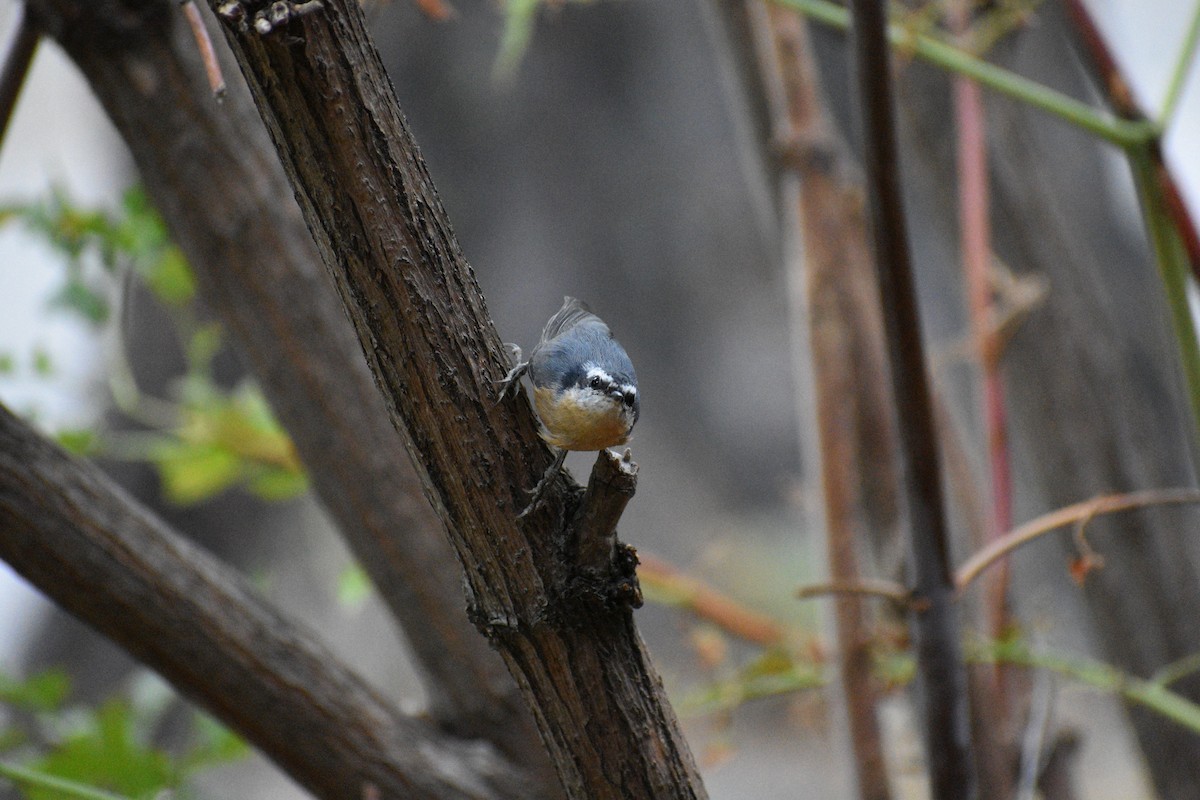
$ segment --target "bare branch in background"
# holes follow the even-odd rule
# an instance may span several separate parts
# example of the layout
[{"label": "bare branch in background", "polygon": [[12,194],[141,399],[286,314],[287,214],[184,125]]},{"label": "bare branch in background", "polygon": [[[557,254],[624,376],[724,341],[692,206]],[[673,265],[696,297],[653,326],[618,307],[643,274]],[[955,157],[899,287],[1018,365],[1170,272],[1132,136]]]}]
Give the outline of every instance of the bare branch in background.
[{"label": "bare branch in background", "polygon": [[3,56],[3,63],[0,67],[0,147],[4,142],[6,132],[40,40],[40,34],[30,21],[23,3],[16,12],[17,21],[7,50]]},{"label": "bare branch in background", "polygon": [[927,756],[934,800],[974,797],[976,783],[969,731],[970,713],[950,564],[938,452],[900,186],[891,83],[891,66],[884,4],[875,0],[853,0],[852,6],[855,79],[862,122],[872,235],[891,379],[897,410],[901,480],[911,544],[910,563],[915,598],[929,607],[911,613]]},{"label": "bare branch in background", "polygon": [[136,504],[95,467],[66,455],[0,406],[0,556],[23,577],[65,609],[109,637],[246,738],[306,788],[321,797],[358,800],[367,784],[377,787],[383,796],[440,799],[528,798],[526,779],[495,751],[445,735],[434,724],[401,716],[311,638],[262,602],[239,576],[197,547],[188,543]]},{"label": "bare branch in background", "polygon": [[[1136,97],[1131,84],[1121,69],[1119,63],[1084,2],[1080,0],[1065,0],[1064,5],[1067,18],[1072,24],[1082,49],[1089,59],[1098,87],[1115,113],[1127,119],[1136,120],[1150,119]],[[1155,170],[1167,209],[1188,253],[1194,279],[1200,280],[1200,239],[1195,222],[1171,170],[1166,166],[1160,147],[1156,147],[1152,150],[1155,160]]]},{"label": "bare branch in background", "polygon": [[[890,458],[879,459],[893,443],[883,365],[881,320],[871,274],[871,261],[862,209],[862,188],[848,162],[848,153],[834,132],[820,97],[820,83],[804,21],[796,13],[747,3],[761,56],[762,80],[772,100],[776,146],[783,152],[782,162],[795,172],[795,181],[783,180],[784,214],[795,214],[794,241],[803,245],[803,252],[786,255],[793,325],[807,319],[808,335],[795,335],[797,341],[808,339],[812,353],[830,575],[835,584],[860,582],[859,549],[888,535],[876,522],[894,517],[894,491],[871,492],[872,476],[893,473]],[[839,663],[860,797],[864,800],[887,800],[890,790],[876,709],[878,689],[872,673],[871,637],[863,600],[857,593],[837,593],[834,603]],[[869,497],[878,504],[868,511]]]},{"label": "bare branch in background", "polygon": [[976,553],[957,569],[954,582],[959,592],[963,591],[982,573],[1017,548],[1053,530],[1075,523],[1085,522],[1097,516],[1159,505],[1200,503],[1200,490],[1183,488],[1155,490],[1098,497],[1050,512],[1010,531]]},{"label": "bare branch in background", "polygon": [[226,86],[213,44],[194,0],[184,0],[181,4],[182,11],[195,39],[213,95],[219,100],[223,99],[226,91]]}]

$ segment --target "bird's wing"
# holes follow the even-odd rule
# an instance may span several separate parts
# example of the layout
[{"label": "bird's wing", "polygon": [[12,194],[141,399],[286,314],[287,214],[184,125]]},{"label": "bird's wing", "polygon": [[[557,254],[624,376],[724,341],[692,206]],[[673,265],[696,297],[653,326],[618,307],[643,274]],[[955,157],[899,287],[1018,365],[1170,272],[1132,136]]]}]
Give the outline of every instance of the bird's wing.
[{"label": "bird's wing", "polygon": [[602,321],[591,312],[587,305],[575,298],[567,296],[561,309],[552,316],[546,324],[541,335],[540,344],[544,344],[584,321],[593,320],[603,325]]}]

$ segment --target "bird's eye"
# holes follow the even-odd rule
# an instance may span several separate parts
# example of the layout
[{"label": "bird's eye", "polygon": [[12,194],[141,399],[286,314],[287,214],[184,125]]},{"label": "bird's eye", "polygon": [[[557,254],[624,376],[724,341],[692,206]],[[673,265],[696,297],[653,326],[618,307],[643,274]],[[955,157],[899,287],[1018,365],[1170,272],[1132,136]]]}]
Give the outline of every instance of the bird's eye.
[{"label": "bird's eye", "polygon": [[598,376],[593,376],[589,381],[589,386],[594,389],[600,389],[602,385],[602,379]]},{"label": "bird's eye", "polygon": [[627,391],[624,395],[623,399],[625,404],[631,407],[634,405],[636,398],[636,394],[631,391]]}]

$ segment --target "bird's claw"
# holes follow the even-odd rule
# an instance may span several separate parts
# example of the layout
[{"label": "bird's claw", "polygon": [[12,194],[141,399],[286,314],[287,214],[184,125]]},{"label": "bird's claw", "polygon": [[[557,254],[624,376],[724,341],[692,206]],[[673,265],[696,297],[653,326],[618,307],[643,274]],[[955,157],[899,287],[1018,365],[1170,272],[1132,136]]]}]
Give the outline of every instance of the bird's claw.
[{"label": "bird's claw", "polygon": [[545,499],[549,487],[561,470],[567,453],[566,449],[560,449],[557,453],[555,459],[535,486],[527,492],[531,495],[530,503],[516,516],[518,520],[523,519],[541,506]]},{"label": "bird's claw", "polygon": [[[520,362],[513,366],[510,370],[499,383],[499,393],[495,403],[497,405],[505,400],[512,389],[514,385],[518,385],[521,377],[528,368],[528,362]],[[520,353],[519,348],[516,352]]]}]

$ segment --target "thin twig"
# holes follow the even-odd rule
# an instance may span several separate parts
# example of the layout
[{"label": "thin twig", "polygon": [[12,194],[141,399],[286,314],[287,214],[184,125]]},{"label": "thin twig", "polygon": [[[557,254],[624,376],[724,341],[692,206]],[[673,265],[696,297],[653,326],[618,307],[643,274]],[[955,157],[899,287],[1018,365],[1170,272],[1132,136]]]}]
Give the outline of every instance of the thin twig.
[{"label": "thin twig", "polygon": [[855,85],[861,116],[877,279],[882,307],[891,381],[897,409],[901,486],[907,508],[914,595],[929,607],[912,613],[918,682],[923,699],[922,717],[932,795],[935,800],[967,800],[974,796],[976,781],[969,730],[969,703],[948,554],[947,531],[941,485],[941,471],[903,207],[894,118],[885,4],[879,0],[852,0]]},{"label": "thin twig", "polygon": [[[977,546],[995,541],[1012,526],[1012,493],[1004,387],[999,368],[1003,342],[994,327],[997,304],[993,294],[987,136],[982,90],[978,83],[960,74],[953,77],[953,102],[955,118],[958,206],[963,270],[966,284],[972,335],[981,371],[983,424],[989,468],[991,512],[983,522],[983,536]],[[1010,797],[1014,787],[1006,733],[1015,729],[1014,716],[1020,713],[1012,698],[1013,687],[1004,667],[975,667],[969,681],[972,693],[972,733],[976,747],[981,794],[991,797]],[[984,591],[985,599],[981,607],[982,624],[991,636],[998,639],[1012,624],[1010,592],[1010,565],[1006,558],[991,577]],[[964,42],[970,35],[970,5],[960,0],[948,6],[949,24],[959,42]]]},{"label": "thin twig", "polygon": [[[886,421],[890,419],[890,401],[885,384],[881,314],[874,295],[873,268],[863,211],[861,177],[850,166],[850,152],[835,131],[825,101],[805,19],[785,9],[747,0],[741,4],[756,51],[758,83],[765,98],[775,142],[789,157],[778,161],[781,215],[795,234],[785,239],[794,245],[784,258],[789,298],[789,316],[797,346],[807,338],[811,352],[829,571],[833,582],[856,582],[861,576],[858,553],[870,540],[878,544],[895,528],[880,521],[894,518],[896,493],[892,459],[885,454],[895,441]],[[880,688],[874,674],[874,654],[864,598],[841,592],[832,606],[837,640],[837,660],[859,800],[890,800],[892,795],[877,710]]]},{"label": "thin twig", "polygon": [[726,632],[746,641],[765,646],[772,646],[783,642],[786,637],[786,627],[760,612],[752,610],[657,557],[639,553],[639,576],[642,584],[664,602],[686,609],[697,616],[716,625]]},{"label": "thin twig", "polygon": [[986,569],[1019,547],[1051,531],[1092,517],[1152,506],[1177,504],[1200,503],[1200,490],[1177,488],[1101,496],[1053,511],[1020,526],[978,552],[966,561],[955,573],[955,584],[960,594]]},{"label": "thin twig", "polygon": [[221,68],[210,37],[198,10],[193,0],[182,0],[181,7],[197,45],[213,95],[219,101],[223,99],[226,91],[226,87]]},{"label": "thin twig", "polygon": [[[1132,123],[1143,124],[1151,121],[1138,101],[1116,58],[1083,0],[1064,0],[1067,17],[1075,28],[1084,52],[1088,57],[1097,76],[1099,85],[1110,105],[1117,114]],[[1174,177],[1163,161],[1160,147],[1154,146],[1152,150],[1159,185],[1173,223],[1186,249],[1193,276],[1200,280],[1200,238],[1192,215]],[[1164,129],[1160,123],[1152,123],[1153,135],[1139,144],[1158,143]],[[1184,44],[1184,53],[1195,48],[1190,29]],[[1165,121],[1170,117],[1170,107],[1166,107],[1161,118]],[[1136,146],[1138,142],[1130,141],[1121,146],[1128,148]],[[1189,57],[1182,54],[1176,65],[1181,65]],[[1177,71],[1172,83],[1183,82]]]},{"label": "thin twig", "polygon": [[[971,327],[983,375],[983,416],[990,467],[992,514],[985,536],[989,543],[1012,527],[1012,492],[1003,383],[999,371],[999,350],[992,321],[996,315],[991,278],[991,239],[987,150],[982,93],[977,83],[963,76],[954,76],[954,105],[956,122],[959,210],[963,267],[968,290]],[[999,637],[1010,622],[1008,564],[1000,564],[1001,571],[989,588],[985,611],[991,636]],[[967,5],[960,2],[952,6],[951,24],[960,36],[965,35],[969,25]]]},{"label": "thin twig", "polygon": [[1051,717],[1056,693],[1052,675],[1047,671],[1039,671],[1033,686],[1032,695],[1029,702],[1030,710],[1021,739],[1019,774],[1017,782],[1017,800],[1035,800],[1041,760],[1045,743],[1050,731]]},{"label": "thin twig", "polygon": [[[1158,148],[1149,146],[1129,147],[1127,154],[1139,198],[1147,233],[1169,310],[1190,407],[1193,415],[1194,431],[1200,432],[1200,349],[1188,294],[1188,272],[1189,262],[1179,224],[1162,190],[1167,179]],[[1194,276],[1199,265],[1193,260],[1190,264]],[[1193,436],[1193,454],[1200,444]]]},{"label": "thin twig", "polygon": [[913,605],[914,598],[911,592],[901,584],[882,579],[864,579],[851,582],[842,581],[808,584],[796,590],[794,595],[799,599],[810,599],[822,596],[842,594],[847,595],[872,596],[888,599],[907,608]]},{"label": "thin twig", "polygon": [[[1121,148],[1157,137],[1157,126],[1146,120],[1114,119],[1082,102],[1008,70],[990,63],[938,39],[922,34],[915,34],[900,25],[888,26],[888,38],[895,47],[935,65],[976,80],[988,87],[1059,117]],[[825,0],[772,0],[777,4],[796,10],[821,23],[842,30],[849,30],[850,15],[846,8]]]},{"label": "thin twig", "polygon": [[983,662],[995,661],[1053,671],[1098,690],[1118,695],[1129,701],[1142,705],[1191,730],[1200,733],[1200,705],[1154,681],[1140,678],[1107,663],[1066,654],[1034,651],[1022,641],[992,643],[972,654],[972,661]]},{"label": "thin twig", "polygon": [[17,764],[0,762],[0,777],[30,789],[39,789],[58,796],[80,800],[130,800],[126,795],[119,795],[43,772],[32,770]]},{"label": "thin twig", "polygon": [[16,12],[17,21],[11,44],[0,69],[0,147],[2,147],[6,132],[37,48],[41,36],[30,20],[23,3]]},{"label": "thin twig", "polygon": [[1173,70],[1158,118],[1159,127],[1165,131],[1168,127],[1173,117],[1184,86],[1189,75],[1197,53],[1197,45],[1200,40],[1200,1],[1195,6],[1190,23]]},{"label": "thin twig", "polygon": [[1172,684],[1200,671],[1200,653],[1194,653],[1170,663],[1157,671],[1151,679],[1155,683],[1165,686]]}]

